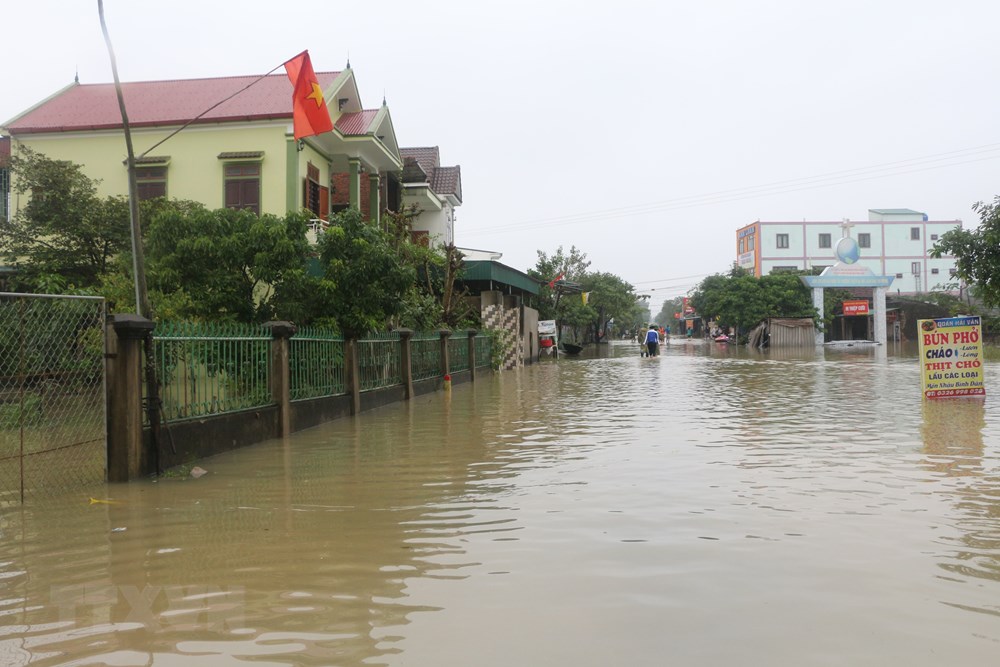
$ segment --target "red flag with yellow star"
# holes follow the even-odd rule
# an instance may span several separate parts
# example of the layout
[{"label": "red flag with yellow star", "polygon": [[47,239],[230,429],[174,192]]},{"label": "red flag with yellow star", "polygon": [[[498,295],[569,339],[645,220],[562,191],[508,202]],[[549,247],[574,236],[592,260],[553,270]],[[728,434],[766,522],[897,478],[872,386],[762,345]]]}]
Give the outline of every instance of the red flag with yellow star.
[{"label": "red flag with yellow star", "polygon": [[309,136],[331,131],[333,126],[324,98],[323,93],[315,74],[307,50],[298,55],[283,64],[293,85],[293,116],[294,136],[296,140]]}]

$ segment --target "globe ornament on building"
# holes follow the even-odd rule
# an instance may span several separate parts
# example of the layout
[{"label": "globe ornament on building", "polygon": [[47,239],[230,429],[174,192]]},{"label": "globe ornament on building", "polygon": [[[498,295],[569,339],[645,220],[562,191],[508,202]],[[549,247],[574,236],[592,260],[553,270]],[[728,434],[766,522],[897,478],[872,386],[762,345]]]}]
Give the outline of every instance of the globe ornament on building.
[{"label": "globe ornament on building", "polygon": [[860,250],[856,241],[852,237],[845,236],[839,240],[836,246],[835,253],[838,260],[846,264],[854,264],[860,259]]}]

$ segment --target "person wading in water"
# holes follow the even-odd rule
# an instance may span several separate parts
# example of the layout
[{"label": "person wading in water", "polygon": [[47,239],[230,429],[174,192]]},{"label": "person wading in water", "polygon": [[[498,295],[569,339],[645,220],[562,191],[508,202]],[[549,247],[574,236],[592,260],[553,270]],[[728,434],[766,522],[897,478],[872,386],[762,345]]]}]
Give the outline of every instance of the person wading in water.
[{"label": "person wading in water", "polygon": [[654,357],[652,356],[657,356],[659,343],[659,332],[654,324],[650,324],[649,329],[646,334],[645,342],[647,350],[647,356]]}]

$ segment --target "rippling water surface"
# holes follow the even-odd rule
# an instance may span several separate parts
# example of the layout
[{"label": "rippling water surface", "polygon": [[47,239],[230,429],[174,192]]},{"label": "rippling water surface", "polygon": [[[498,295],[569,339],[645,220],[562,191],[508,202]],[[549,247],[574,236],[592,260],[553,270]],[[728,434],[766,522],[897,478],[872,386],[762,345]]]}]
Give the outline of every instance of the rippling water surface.
[{"label": "rippling water surface", "polygon": [[609,355],[548,362],[476,382],[201,462],[209,475],[95,488],[0,514],[0,665],[11,665],[897,665],[992,665],[1000,653],[1000,429],[998,372],[987,366],[988,399],[921,402],[917,361],[911,352],[896,349],[757,354],[716,345],[677,341],[657,359],[640,358],[635,345],[614,345]]}]

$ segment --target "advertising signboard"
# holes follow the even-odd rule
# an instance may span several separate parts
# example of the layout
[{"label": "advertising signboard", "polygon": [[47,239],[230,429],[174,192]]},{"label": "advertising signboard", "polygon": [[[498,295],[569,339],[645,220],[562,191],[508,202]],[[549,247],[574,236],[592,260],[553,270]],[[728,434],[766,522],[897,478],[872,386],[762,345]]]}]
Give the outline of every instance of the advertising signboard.
[{"label": "advertising signboard", "polygon": [[933,399],[966,396],[985,396],[980,316],[922,320],[918,321],[919,360],[921,365],[922,390],[924,397]]},{"label": "advertising signboard", "polygon": [[542,320],[538,322],[538,335],[555,335],[556,331],[556,325],[555,320]]},{"label": "advertising signboard", "polygon": [[854,316],[869,315],[869,302],[866,300],[852,300],[843,302],[843,316]]}]

